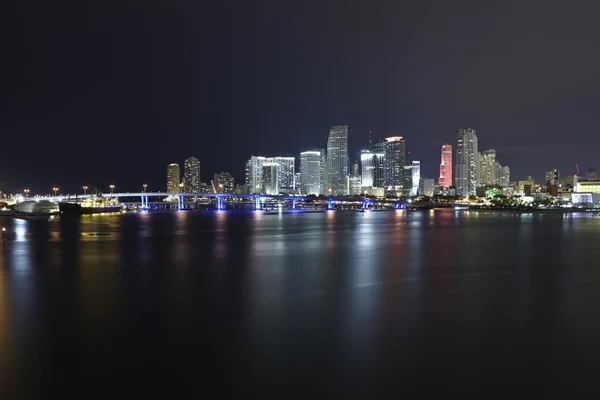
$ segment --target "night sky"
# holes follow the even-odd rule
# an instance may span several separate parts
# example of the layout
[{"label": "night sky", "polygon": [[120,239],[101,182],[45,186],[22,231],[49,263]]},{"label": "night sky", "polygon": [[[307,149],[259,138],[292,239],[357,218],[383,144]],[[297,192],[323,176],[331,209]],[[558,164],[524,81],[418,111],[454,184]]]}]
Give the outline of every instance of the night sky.
[{"label": "night sky", "polygon": [[192,155],[201,159],[201,180],[210,181],[213,172],[228,171],[241,181],[244,161],[251,155],[298,155],[299,151],[325,146],[330,125],[349,124],[351,155],[367,143],[369,128],[377,140],[389,135],[403,135],[412,158],[422,160],[422,176],[437,177],[440,147],[445,141],[455,146],[458,128],[476,128],[481,149],[496,148],[500,163],[511,166],[511,180],[525,179],[529,174],[541,183],[544,171],[557,167],[562,175],[573,174],[577,162],[582,170],[600,166],[600,25],[597,21],[600,5],[597,1],[357,1],[124,1],[49,2],[45,7],[20,1],[3,10],[0,26],[0,133],[0,190],[28,189],[49,194],[52,186],[75,190],[84,184],[105,188],[113,182],[120,190],[137,190],[146,182],[153,191],[165,189],[166,165]]}]

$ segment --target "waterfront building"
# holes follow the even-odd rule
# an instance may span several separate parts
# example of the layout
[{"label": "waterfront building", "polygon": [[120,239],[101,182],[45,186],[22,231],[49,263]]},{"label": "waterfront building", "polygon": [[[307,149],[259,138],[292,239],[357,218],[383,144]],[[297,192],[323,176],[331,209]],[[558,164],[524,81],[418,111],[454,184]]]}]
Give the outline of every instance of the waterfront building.
[{"label": "waterfront building", "polygon": [[235,186],[234,193],[237,194],[246,194],[248,193],[245,184],[236,184]]},{"label": "waterfront building", "polygon": [[360,176],[349,176],[348,179],[348,185],[349,195],[353,196],[356,195],[360,195],[362,191],[361,183],[361,179]]},{"label": "waterfront building", "polygon": [[527,193],[527,187],[529,187],[529,192],[530,194],[532,189],[535,185],[534,180],[530,175],[526,180],[518,181],[517,189],[517,193],[522,194]]},{"label": "waterfront building", "polygon": [[510,186],[510,170],[509,166],[503,166],[501,170],[501,176],[499,180],[498,185],[502,187],[506,187]]},{"label": "waterfront building", "polygon": [[423,178],[422,181],[423,182],[421,195],[428,196],[430,197],[434,195],[435,180],[433,179],[427,178]]},{"label": "waterfront building", "polygon": [[474,129],[460,129],[457,140],[455,175],[455,184],[457,195],[462,196],[466,196],[475,195],[478,184],[479,174],[478,170],[479,164],[478,139]]},{"label": "waterfront building", "polygon": [[415,196],[418,194],[418,190],[420,182],[420,161],[412,161],[412,169],[411,171],[412,179],[411,196]]},{"label": "waterfront building", "polygon": [[200,162],[197,158],[193,157],[188,157],[184,162],[183,189],[184,193],[199,193],[200,173]]},{"label": "waterfront building", "polygon": [[214,193],[212,189],[212,185],[209,184],[205,182],[200,181],[199,184],[199,193]]},{"label": "waterfront building", "polygon": [[405,140],[400,136],[385,137],[384,154],[384,164],[385,168],[384,177],[384,185],[388,191],[400,191],[403,186],[403,168],[405,161]]},{"label": "waterfront building", "polygon": [[225,193],[230,194],[234,193],[235,183],[233,176],[227,172],[223,172],[219,173],[215,173],[213,181],[215,193]]},{"label": "waterfront building", "polygon": [[387,145],[387,141],[379,141],[371,144],[371,151],[373,155],[373,187],[380,188],[385,188],[386,168],[386,161],[385,154]]},{"label": "waterfront building", "polygon": [[261,188],[260,193],[271,195],[279,195],[279,169],[280,165],[277,163],[263,163],[261,166],[262,173],[261,174]]},{"label": "waterfront building", "polygon": [[586,181],[578,180],[575,186],[575,192],[580,192],[591,193],[600,194],[600,181],[597,180],[593,181],[590,180]]},{"label": "waterfront building", "polygon": [[262,188],[267,186],[263,185],[263,165],[267,164],[270,166],[277,163],[277,176],[278,178],[277,191],[284,193],[295,193],[295,157],[274,157],[252,156],[246,163],[245,172],[245,183],[250,193],[261,193]]},{"label": "waterfront building", "polygon": [[374,169],[375,167],[373,154],[371,150],[366,149],[361,151],[361,187],[366,190],[373,187],[374,177]]},{"label": "waterfront building", "polygon": [[322,164],[323,155],[321,150],[313,150],[300,153],[300,183],[301,193],[304,195],[318,195],[322,193],[321,183],[322,184]]},{"label": "waterfront building", "polygon": [[495,149],[490,149],[479,153],[479,173],[478,186],[489,186],[496,185],[496,176],[497,166],[499,166],[496,161],[496,153]]},{"label": "waterfront building", "polygon": [[348,172],[348,127],[343,125],[333,126],[330,131],[327,144],[327,154],[329,189],[331,189],[331,193],[336,196],[348,194],[347,178]]},{"label": "waterfront building", "polygon": [[548,184],[552,185],[559,185],[559,172],[556,168],[545,173],[545,182]]},{"label": "waterfront building", "polygon": [[452,146],[449,144],[444,144],[441,149],[440,173],[438,182],[443,188],[447,188],[453,185],[452,176]]},{"label": "waterfront building", "polygon": [[402,191],[402,195],[406,196],[410,196],[412,191],[413,184],[412,173],[413,168],[412,163],[411,161],[405,161],[405,163],[403,169],[403,178]]},{"label": "waterfront building", "polygon": [[176,163],[172,163],[167,166],[167,193],[178,193],[181,191],[180,184],[180,166]]},{"label": "waterfront building", "polygon": [[327,161],[326,151],[322,149],[321,151],[322,155],[321,160],[321,186],[320,195],[328,195],[331,193],[331,189],[329,185],[328,162]]}]

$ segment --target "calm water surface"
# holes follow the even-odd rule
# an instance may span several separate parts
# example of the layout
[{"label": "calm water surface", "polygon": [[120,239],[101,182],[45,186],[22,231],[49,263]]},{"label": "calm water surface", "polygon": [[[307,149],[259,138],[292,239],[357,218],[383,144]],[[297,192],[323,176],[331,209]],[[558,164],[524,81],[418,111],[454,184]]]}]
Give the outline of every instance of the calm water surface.
[{"label": "calm water surface", "polygon": [[600,218],[595,214],[549,215],[439,211],[423,212],[338,212],[268,215],[256,212],[186,212],[131,214],[34,221],[0,218],[10,235],[5,248],[0,250],[0,398],[53,397],[82,398],[124,393],[136,398],[150,394],[206,396],[216,389],[219,398],[229,394],[262,397],[306,394],[311,396],[457,393],[486,394],[519,388],[541,394],[570,393],[575,388],[597,391],[600,368]]}]

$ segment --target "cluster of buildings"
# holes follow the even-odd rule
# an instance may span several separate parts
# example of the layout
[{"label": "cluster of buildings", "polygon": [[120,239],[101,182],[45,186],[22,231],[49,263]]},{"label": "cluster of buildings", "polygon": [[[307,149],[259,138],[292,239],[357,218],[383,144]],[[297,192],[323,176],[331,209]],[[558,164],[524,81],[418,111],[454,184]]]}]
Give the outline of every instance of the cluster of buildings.
[{"label": "cluster of buildings", "polygon": [[171,193],[228,193],[243,194],[339,196],[367,195],[381,197],[445,196],[490,198],[499,195],[509,197],[517,195],[527,198],[546,196],[560,197],[568,194],[577,202],[587,200],[591,196],[600,196],[600,182],[595,171],[591,168],[585,178],[578,174],[564,178],[560,178],[558,170],[554,169],[546,173],[544,185],[536,184],[532,178],[516,182],[510,182],[510,168],[500,163],[495,149],[480,150],[477,132],[471,128],[459,130],[455,147],[448,143],[442,145],[438,179],[421,177],[421,161],[407,158],[405,138],[398,136],[391,136],[379,141],[370,141],[351,161],[348,149],[348,125],[331,126],[325,147],[300,152],[298,164],[296,157],[284,156],[265,157],[252,155],[245,165],[244,184],[236,185],[233,176],[227,172],[215,173],[210,183],[200,181],[200,161],[192,156],[185,160],[182,175],[178,164],[169,164],[167,168],[167,191]]},{"label": "cluster of buildings", "polygon": [[208,184],[200,180],[200,161],[194,157],[189,157],[184,162],[183,177],[181,173],[180,165],[176,163],[172,163],[167,166],[167,183],[166,188],[168,193],[234,193],[235,185],[233,176],[227,172],[215,173],[212,181]]}]

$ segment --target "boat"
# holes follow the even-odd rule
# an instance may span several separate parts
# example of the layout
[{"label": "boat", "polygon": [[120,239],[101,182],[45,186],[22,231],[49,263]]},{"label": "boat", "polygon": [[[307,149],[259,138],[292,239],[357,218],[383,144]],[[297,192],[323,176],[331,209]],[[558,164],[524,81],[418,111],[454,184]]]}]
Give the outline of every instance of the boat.
[{"label": "boat", "polygon": [[20,218],[31,218],[44,217],[44,218],[56,215],[59,213],[59,208],[57,204],[53,202],[46,200],[41,200],[37,201],[33,200],[27,200],[16,204],[14,208],[14,216]]},{"label": "boat", "polygon": [[122,212],[125,208],[123,205],[118,203],[115,199],[105,198],[98,196],[78,202],[60,202],[58,205],[61,214],[67,214],[82,215],[104,213],[109,213]]}]

